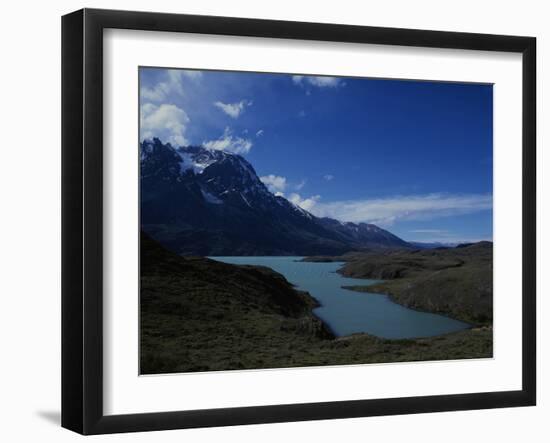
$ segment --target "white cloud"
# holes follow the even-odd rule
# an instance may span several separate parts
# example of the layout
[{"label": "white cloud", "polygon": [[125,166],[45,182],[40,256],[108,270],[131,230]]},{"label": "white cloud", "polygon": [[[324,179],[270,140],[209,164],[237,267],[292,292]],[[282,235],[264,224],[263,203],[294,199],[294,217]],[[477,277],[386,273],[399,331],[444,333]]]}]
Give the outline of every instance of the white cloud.
[{"label": "white cloud", "polygon": [[390,225],[399,220],[427,220],[442,217],[459,215],[492,209],[492,195],[487,194],[454,195],[442,194],[430,194],[426,195],[419,195],[399,196],[380,199],[339,201],[315,204],[311,211],[318,216],[335,218],[342,221],[359,222],[369,222],[384,225]]},{"label": "white cloud", "polygon": [[217,150],[221,150],[231,152],[238,154],[245,154],[249,152],[253,145],[251,141],[247,139],[238,136],[234,136],[230,128],[226,127],[222,136],[216,140],[206,141],[202,144],[207,148]]},{"label": "white cloud", "polygon": [[271,192],[276,194],[276,196],[278,192],[280,196],[284,196],[282,193],[286,190],[287,184],[286,178],[281,176],[277,176],[273,174],[268,174],[270,175],[260,177],[260,179],[268,188]]},{"label": "white cloud", "polygon": [[317,204],[321,197],[320,195],[316,195],[306,198],[302,198],[298,193],[292,193],[286,198],[291,202],[296,205],[308,211],[312,211]]},{"label": "white cloud", "polygon": [[244,112],[245,108],[252,105],[252,101],[242,100],[240,102],[232,103],[224,103],[220,101],[215,102],[213,105],[220,109],[229,116],[235,119],[237,118]]},{"label": "white cloud", "polygon": [[256,133],[256,137],[259,137],[263,135],[264,134],[264,130],[262,129],[258,130]]},{"label": "white cloud", "polygon": [[168,100],[171,96],[176,95],[183,96],[185,93],[184,83],[183,79],[186,78],[196,81],[202,77],[202,73],[200,71],[196,71],[173,69],[165,70],[166,79],[151,87],[141,86],[140,93],[142,99],[153,102],[160,102]]},{"label": "white cloud", "polygon": [[156,137],[165,143],[168,142],[173,145],[182,146],[188,144],[188,140],[185,137],[186,128],[190,120],[185,111],[177,106],[170,104],[155,105],[150,103],[146,103],[140,107],[140,140]]},{"label": "white cloud", "polygon": [[327,181],[332,181],[334,179],[334,175],[331,174],[327,174],[323,176],[323,179]]},{"label": "white cloud", "polygon": [[145,87],[141,87],[140,94],[141,94],[141,98],[149,101],[158,102],[165,100],[165,99],[168,94],[170,90],[170,85],[166,82],[160,82],[151,88]]},{"label": "white cloud", "polygon": [[198,80],[202,78],[202,72],[198,70],[177,70],[181,75],[189,78],[193,80]]},{"label": "white cloud", "polygon": [[311,76],[293,75],[292,78],[293,83],[297,85],[304,86],[312,86],[322,88],[336,88],[340,86],[345,86],[345,82],[341,78],[326,76]]},{"label": "white cloud", "polygon": [[299,191],[300,190],[306,185],[307,181],[308,180],[304,179],[302,180],[294,186],[294,189]]},{"label": "white cloud", "polygon": [[414,230],[413,230],[408,231],[412,233],[429,234],[447,234],[448,232],[447,230],[435,229],[416,229]]}]

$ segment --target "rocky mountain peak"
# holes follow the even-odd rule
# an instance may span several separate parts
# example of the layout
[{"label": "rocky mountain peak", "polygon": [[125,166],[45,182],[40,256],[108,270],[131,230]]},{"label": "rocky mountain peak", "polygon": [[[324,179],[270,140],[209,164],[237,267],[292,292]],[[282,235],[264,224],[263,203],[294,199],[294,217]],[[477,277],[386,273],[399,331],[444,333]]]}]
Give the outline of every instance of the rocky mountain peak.
[{"label": "rocky mountain peak", "polygon": [[252,165],[240,155],[198,146],[173,147],[156,139],[141,142],[141,220],[143,230],[166,246],[181,253],[199,255],[302,255],[339,254],[347,251],[375,247],[410,247],[407,243],[390,233],[372,224],[360,223],[346,223],[328,218],[319,218],[281,196],[276,196],[270,192],[258,176]]}]

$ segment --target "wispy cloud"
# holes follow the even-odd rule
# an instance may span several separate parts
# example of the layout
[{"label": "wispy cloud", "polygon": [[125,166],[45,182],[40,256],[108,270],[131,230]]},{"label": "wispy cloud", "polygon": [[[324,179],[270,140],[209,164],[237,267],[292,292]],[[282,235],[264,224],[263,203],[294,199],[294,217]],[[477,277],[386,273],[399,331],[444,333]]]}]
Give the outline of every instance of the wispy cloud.
[{"label": "wispy cloud", "polygon": [[256,133],[256,137],[260,137],[264,134],[264,130],[262,129],[258,130]]},{"label": "wispy cloud", "polygon": [[202,72],[174,69],[163,70],[160,81],[149,87],[141,85],[140,92],[141,103],[140,110],[140,140],[156,137],[164,142],[168,142],[173,145],[180,146],[190,143],[185,135],[190,122],[190,118],[184,108],[169,102],[177,96],[181,97],[185,95],[185,79],[191,82],[199,81],[202,76]]},{"label": "wispy cloud", "polygon": [[282,196],[287,186],[287,182],[285,177],[281,176],[277,176],[273,174],[268,174],[270,175],[260,177],[260,179],[268,188],[271,192],[276,193],[282,193],[278,195]]},{"label": "wispy cloud", "polygon": [[193,80],[197,80],[201,79],[203,75],[202,71],[196,70],[170,70],[173,71],[178,71],[181,76],[187,77]]},{"label": "wispy cloud", "polygon": [[408,231],[412,233],[427,234],[447,234],[448,232],[448,230],[435,229],[416,229],[414,230],[413,230]]},{"label": "wispy cloud", "polygon": [[447,194],[429,194],[427,195],[411,195],[377,199],[353,200],[329,202],[320,202],[318,198],[315,203],[309,210],[317,216],[335,218],[342,221],[361,222],[369,222],[388,226],[400,220],[427,220],[442,217],[461,215],[492,209],[493,195],[487,194],[453,195]]},{"label": "wispy cloud", "polygon": [[183,96],[185,94],[184,79],[187,78],[196,81],[202,77],[202,73],[199,71],[194,71],[174,69],[164,70],[164,80],[157,83],[151,87],[141,86],[140,93],[142,100],[153,102],[162,102],[167,100],[173,95]]},{"label": "wispy cloud", "polygon": [[331,174],[327,174],[323,176],[323,179],[327,181],[332,181],[334,179],[334,175]]},{"label": "wispy cloud", "polygon": [[233,135],[232,130],[228,127],[226,127],[222,136],[215,140],[208,141],[204,141],[203,144],[206,148],[210,149],[227,151],[238,154],[247,154],[253,146],[252,142],[248,139]]},{"label": "wispy cloud", "polygon": [[317,204],[322,197],[319,195],[315,195],[305,198],[301,197],[298,193],[292,193],[286,198],[291,202],[296,205],[310,212]]},{"label": "wispy cloud", "polygon": [[341,86],[345,86],[345,82],[340,78],[328,76],[311,76],[293,75],[292,80],[294,84],[302,86],[312,86],[320,88],[336,88]]},{"label": "wispy cloud", "polygon": [[181,146],[188,144],[185,133],[190,120],[185,111],[177,106],[170,104],[157,105],[150,103],[146,103],[140,107],[140,140],[156,137],[165,142],[171,143],[172,145]]},{"label": "wispy cloud", "polygon": [[296,204],[297,204],[308,199],[302,199],[299,194],[295,193],[290,194],[289,196],[285,196],[285,191],[290,188],[299,192],[306,184],[308,180],[304,179],[297,183],[289,183],[286,177],[270,174],[265,176],[261,176],[260,179],[268,188],[270,192],[271,192],[278,196],[285,197],[289,200]]},{"label": "wispy cloud", "polygon": [[243,113],[246,107],[251,106],[253,102],[248,100],[242,100],[235,103],[224,103],[220,101],[216,101],[213,105],[223,111],[224,113],[233,118],[236,119]]},{"label": "wispy cloud", "polygon": [[166,82],[161,82],[151,87],[141,87],[140,92],[141,98],[148,101],[157,102],[163,101],[169,93],[170,89],[170,85]]},{"label": "wispy cloud", "polygon": [[299,183],[297,183],[294,187],[295,190],[299,191],[306,185],[307,181],[306,179],[302,179]]}]

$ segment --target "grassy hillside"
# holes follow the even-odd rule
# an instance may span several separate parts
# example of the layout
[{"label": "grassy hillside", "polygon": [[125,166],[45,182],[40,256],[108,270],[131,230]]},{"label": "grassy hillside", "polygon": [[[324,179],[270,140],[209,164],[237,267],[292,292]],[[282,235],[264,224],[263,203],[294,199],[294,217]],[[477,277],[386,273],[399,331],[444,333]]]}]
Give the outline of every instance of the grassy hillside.
[{"label": "grassy hillside", "polygon": [[281,275],[265,267],[231,265],[203,258],[183,258],[164,249],[142,233],[141,242],[141,372],[146,373],[263,367],[267,358],[282,357],[296,339],[306,343],[324,338],[332,338],[332,334],[319,319],[313,316],[310,310],[318,304],[309,294],[295,290]]},{"label": "grassy hillside", "polygon": [[437,249],[413,251],[396,251],[385,254],[366,254],[362,256],[355,256],[344,265],[340,272],[347,277],[382,279],[387,281],[374,285],[348,287],[359,291],[385,293],[398,303],[412,308],[450,315],[455,318],[477,325],[491,325],[493,317],[493,265],[492,242],[481,242],[449,249]]},{"label": "grassy hillside", "polygon": [[181,257],[165,250],[145,235],[141,236],[141,280],[140,341],[141,374],[179,372],[370,363],[381,362],[491,357],[492,353],[492,331],[491,327],[474,329],[432,338],[409,340],[384,340],[365,334],[357,334],[336,339],[324,324],[311,313],[317,302],[308,294],[297,290],[281,275],[266,267],[229,265],[204,258]]}]

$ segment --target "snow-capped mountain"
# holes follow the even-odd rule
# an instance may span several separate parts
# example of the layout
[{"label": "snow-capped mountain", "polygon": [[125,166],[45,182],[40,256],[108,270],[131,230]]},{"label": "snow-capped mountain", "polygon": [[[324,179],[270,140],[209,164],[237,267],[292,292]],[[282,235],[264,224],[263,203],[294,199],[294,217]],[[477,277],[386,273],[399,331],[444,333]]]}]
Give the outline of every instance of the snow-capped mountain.
[{"label": "snow-capped mountain", "polygon": [[327,228],[336,232],[347,242],[355,245],[359,245],[363,248],[404,247],[406,248],[411,247],[411,245],[390,232],[370,223],[363,223],[341,222],[334,219],[323,217],[325,218],[318,218],[319,223]]},{"label": "snow-capped mountain", "polygon": [[372,224],[343,223],[329,218],[318,218],[282,197],[273,195],[258,177],[252,165],[239,155],[195,146],[175,148],[157,139],[142,141],[140,154],[141,178],[141,228],[162,243],[176,252],[192,255],[301,255],[340,254],[351,250],[386,247],[409,247],[410,245],[392,234]]}]

